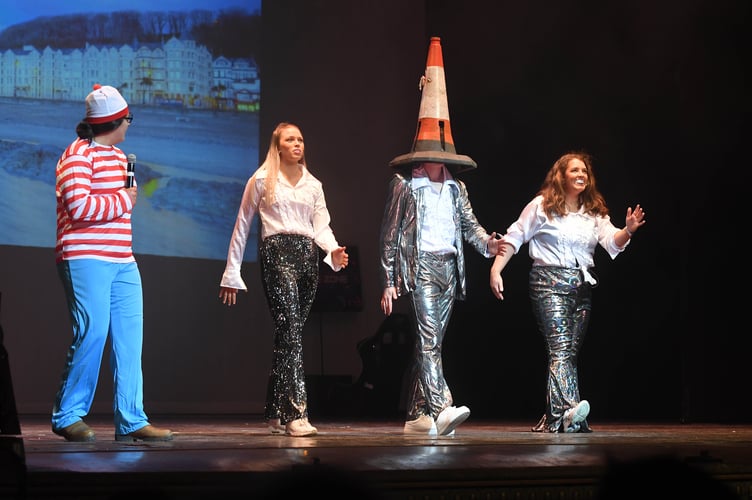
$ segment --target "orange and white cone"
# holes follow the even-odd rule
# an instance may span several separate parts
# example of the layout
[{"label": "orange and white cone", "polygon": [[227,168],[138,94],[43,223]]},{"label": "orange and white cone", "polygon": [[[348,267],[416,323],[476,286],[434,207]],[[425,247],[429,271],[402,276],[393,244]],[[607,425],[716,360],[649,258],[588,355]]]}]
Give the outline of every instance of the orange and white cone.
[{"label": "orange and white cone", "polygon": [[421,78],[419,88],[422,92],[421,103],[419,111],[418,124],[411,152],[394,158],[388,165],[392,167],[401,167],[412,164],[427,162],[436,162],[443,163],[455,174],[459,172],[477,167],[477,163],[467,156],[457,154],[452,136],[449,115],[443,59],[440,41],[440,37],[432,37],[430,42],[425,73]]}]

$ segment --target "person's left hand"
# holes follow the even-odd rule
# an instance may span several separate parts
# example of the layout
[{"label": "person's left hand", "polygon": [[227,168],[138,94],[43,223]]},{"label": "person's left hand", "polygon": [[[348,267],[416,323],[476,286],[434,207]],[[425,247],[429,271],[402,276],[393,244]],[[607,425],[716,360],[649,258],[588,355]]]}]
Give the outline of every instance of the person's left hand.
[{"label": "person's left hand", "polygon": [[627,208],[626,220],[626,226],[630,233],[635,233],[640,227],[646,223],[646,219],[644,221],[645,213],[641,206],[637,204],[634,209],[634,210],[630,207]]},{"label": "person's left hand", "polygon": [[349,256],[346,252],[346,247],[342,246],[332,251],[332,262],[338,269],[347,267],[349,260]]}]

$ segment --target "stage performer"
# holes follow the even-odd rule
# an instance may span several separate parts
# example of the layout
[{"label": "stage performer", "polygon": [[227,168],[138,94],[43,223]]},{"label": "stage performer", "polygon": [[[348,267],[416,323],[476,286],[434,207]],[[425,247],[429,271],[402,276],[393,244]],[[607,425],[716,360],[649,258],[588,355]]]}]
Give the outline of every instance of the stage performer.
[{"label": "stage performer", "polygon": [[592,289],[598,283],[593,269],[595,246],[600,245],[613,259],[625,249],[636,231],[646,223],[645,213],[639,204],[626,210],[626,225],[620,229],[611,222],[605,200],[598,190],[590,156],[580,151],[562,155],[549,170],[539,192],[525,207],[516,221],[509,226],[502,240],[508,251],[496,257],[490,271],[490,289],[498,299],[503,300],[504,285],[501,273],[513,255],[527,242],[533,264],[529,276],[529,294],[539,330],[545,341],[548,359],[548,376],[545,414],[531,430],[537,432],[591,432],[587,419],[590,409],[589,402],[580,396],[577,363],[590,318]]},{"label": "stage performer", "polygon": [[236,303],[238,290],[248,290],[241,276],[241,267],[253,217],[258,212],[261,224],[260,265],[266,299],[275,324],[273,358],[268,384],[264,416],[272,433],[283,433],[295,437],[313,436],[318,430],[309,422],[303,358],[303,329],[316,295],[319,271],[319,247],[326,254],[324,260],[336,273],[347,266],[349,257],[344,246],[340,246],[334,236],[321,182],[309,172],[305,159],[304,138],[298,126],[282,122],[273,131],[265,161],[247,181],[230,242],[226,266],[221,279],[219,297],[223,304],[230,306]]},{"label": "stage performer", "polygon": [[143,407],[142,347],[143,339],[143,302],[141,277],[132,249],[131,215],[137,200],[138,186],[127,187],[127,157],[116,145],[124,141],[133,119],[125,100],[116,88],[96,84],[85,100],[86,115],[76,128],[77,138],[62,153],[56,168],[57,224],[56,260],[58,273],[66,296],[73,335],[52,414],[52,431],[69,441],[85,442],[96,440],[95,432],[82,420],[89,412],[95,393],[105,344],[109,337],[111,344],[110,367],[113,375],[115,439],[119,441],[167,441],[173,438],[172,431],[151,426]]}]

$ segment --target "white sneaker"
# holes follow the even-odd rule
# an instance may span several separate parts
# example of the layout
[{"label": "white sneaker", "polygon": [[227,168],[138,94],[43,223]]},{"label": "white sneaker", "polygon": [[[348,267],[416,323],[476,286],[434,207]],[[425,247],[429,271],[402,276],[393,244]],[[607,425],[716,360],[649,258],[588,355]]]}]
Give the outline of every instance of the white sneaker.
[{"label": "white sneaker", "polygon": [[579,424],[587,418],[590,410],[590,406],[588,400],[581,400],[576,406],[565,411],[563,422],[563,429],[565,433],[571,433],[579,430]]},{"label": "white sneaker", "polygon": [[411,421],[407,421],[404,426],[403,434],[437,436],[437,429],[436,422],[429,415],[421,415],[416,419]]},{"label": "white sneaker", "polygon": [[287,435],[294,437],[301,437],[312,436],[317,434],[317,429],[309,423],[307,418],[303,418],[301,419],[297,419],[287,423],[285,427],[285,431]]},{"label": "white sneaker", "polygon": [[267,422],[269,432],[273,434],[280,434],[285,433],[286,427],[281,424],[281,420],[279,418],[275,419],[272,419]]},{"label": "white sneaker", "polygon": [[457,407],[451,406],[446,408],[441,412],[436,420],[438,434],[442,436],[447,436],[451,434],[457,426],[464,422],[470,416],[470,410],[465,406]]}]

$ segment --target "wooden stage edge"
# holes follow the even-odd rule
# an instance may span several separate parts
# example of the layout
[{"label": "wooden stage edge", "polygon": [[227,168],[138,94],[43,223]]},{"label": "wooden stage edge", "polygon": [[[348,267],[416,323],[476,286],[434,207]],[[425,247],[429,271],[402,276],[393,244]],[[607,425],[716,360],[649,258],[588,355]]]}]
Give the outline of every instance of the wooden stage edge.
[{"label": "wooden stage edge", "polygon": [[86,418],[98,436],[93,443],[68,443],[51,432],[48,415],[20,415],[21,435],[0,435],[0,498],[37,499],[96,499],[133,498],[139,494],[164,499],[235,498],[283,499],[301,496],[385,500],[449,500],[464,499],[503,500],[665,498],[752,499],[752,424],[608,423],[589,421],[595,432],[587,434],[544,434],[530,432],[531,422],[486,421],[472,418],[457,428],[455,437],[404,436],[402,420],[321,418],[311,421],[320,431],[315,437],[297,438],[270,433],[259,415],[151,416],[153,425],[172,428],[176,436],[171,442],[133,443],[115,442],[111,419],[104,415]]}]

